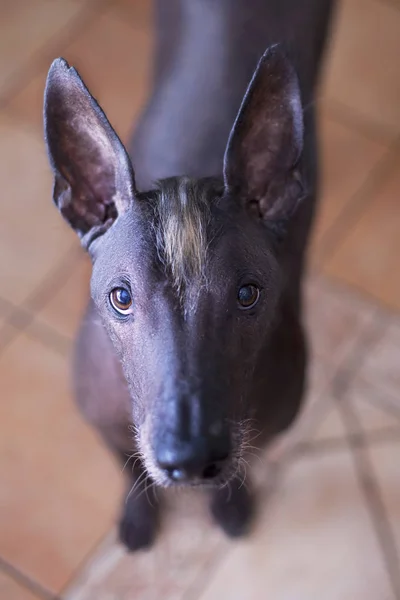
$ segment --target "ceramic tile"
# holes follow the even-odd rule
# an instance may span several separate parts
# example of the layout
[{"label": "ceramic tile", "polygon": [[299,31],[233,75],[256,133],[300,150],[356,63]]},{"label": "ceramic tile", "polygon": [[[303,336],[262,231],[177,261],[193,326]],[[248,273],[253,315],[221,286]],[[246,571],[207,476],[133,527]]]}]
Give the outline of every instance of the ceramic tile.
[{"label": "ceramic tile", "polygon": [[368,451],[368,454],[373,466],[375,476],[394,538],[397,550],[397,558],[400,558],[400,478],[397,458],[400,451],[400,441],[377,446],[371,446]]},{"label": "ceramic tile", "polygon": [[[375,345],[364,361],[362,368],[362,374],[365,379],[375,382],[380,388],[384,388],[395,398],[400,399],[400,373],[399,369],[400,359],[400,324],[399,319],[392,319],[388,322],[386,330],[381,338]],[[400,412],[400,400],[397,405]]]},{"label": "ceramic tile", "polygon": [[28,3],[24,0],[3,0],[0,4],[0,96],[6,89],[11,80],[19,75],[18,70],[27,65],[38,50],[60,33],[61,29],[71,24],[82,8],[77,3],[67,0],[56,2],[50,2],[46,0],[32,0]]},{"label": "ceramic tile", "polygon": [[[69,63],[77,68],[89,89],[99,102],[113,126],[121,137],[126,139],[143,104],[147,93],[150,64],[150,55],[151,37],[146,29],[133,27],[130,20],[123,20],[115,7],[94,20],[68,47],[59,49],[58,53],[64,57]],[[16,96],[8,108],[14,116],[25,121],[42,132],[42,114],[43,94],[47,72],[49,65],[44,65],[41,73]]]},{"label": "ceramic tile", "polygon": [[348,356],[355,347],[361,334],[371,322],[373,310],[370,304],[355,298],[342,289],[336,288],[323,280],[310,281],[306,289],[306,324],[310,340],[311,351],[313,355],[332,367],[339,365]]},{"label": "ceramic tile", "polygon": [[307,441],[316,442],[314,441],[339,440],[346,442],[347,430],[346,425],[343,421],[343,417],[337,404],[338,401],[332,400],[330,410],[315,429],[310,437]]},{"label": "ceramic tile", "polygon": [[65,595],[65,600],[108,600],[113,597],[122,600],[134,600],[138,598],[145,600],[180,600],[205,567],[227,543],[220,530],[212,525],[209,519],[205,499],[198,493],[172,494],[167,503],[162,534],[157,540],[152,550],[127,556],[118,545],[111,543],[95,557],[79,579]]},{"label": "ceramic tile", "polygon": [[289,430],[278,437],[272,442],[266,453],[266,457],[270,462],[282,464],[289,456],[297,452],[298,446],[309,438],[331,409],[330,385],[331,369],[317,359],[310,361],[309,370],[309,377],[308,390],[305,397],[304,404],[297,418]]},{"label": "ceramic tile", "polygon": [[15,305],[21,304],[35,289],[76,243],[75,236],[59,215],[52,202],[52,180],[42,142],[36,137],[3,119],[0,123],[0,179],[2,183],[2,194],[3,200],[0,205],[0,269],[1,273],[0,294],[4,299]]},{"label": "ceramic tile", "polygon": [[268,596],[277,600],[323,598],[327,600],[359,600],[394,599],[379,547],[371,526],[371,521],[359,489],[352,459],[346,450],[327,455],[308,457],[293,464],[287,473],[273,497],[264,503],[258,526],[249,538],[232,545],[230,553],[225,556],[221,567],[210,581],[204,580],[205,592],[199,596],[201,600],[212,600],[221,598],[254,600],[264,598],[267,589]]},{"label": "ceramic tile", "polygon": [[84,424],[71,399],[67,381],[69,369],[62,358],[21,334],[5,351],[0,358],[0,374],[3,401],[0,406],[0,478],[2,482],[0,490],[0,555],[36,581],[57,593],[112,524],[122,491],[118,468],[91,430]]},{"label": "ceramic tile", "polygon": [[9,343],[19,334],[19,330],[13,326],[3,320],[2,322],[0,319],[0,354]]},{"label": "ceramic tile", "polygon": [[36,320],[37,325],[43,323],[56,331],[62,335],[72,339],[77,332],[78,326],[88,302],[90,295],[89,287],[91,271],[91,264],[89,259],[86,255],[82,255],[76,262],[72,268],[70,276],[55,292],[37,315]]},{"label": "ceramic tile", "polygon": [[10,314],[12,310],[13,306],[3,299],[0,298],[0,326],[4,323]]},{"label": "ceramic tile", "polygon": [[[398,200],[400,192],[400,171],[397,167],[383,184],[357,222],[346,234],[338,244],[334,253],[324,264],[324,271],[327,275],[332,276],[354,286],[394,309],[400,309],[400,278],[393,275],[398,269],[397,258],[400,252],[400,239],[398,233],[400,229],[400,206]],[[400,153],[397,158],[397,166],[400,166]]]},{"label": "ceramic tile", "polygon": [[34,594],[28,589],[18,583],[5,573],[0,572],[0,598],[3,600],[38,600],[39,597]]},{"label": "ceramic tile", "polygon": [[[358,422],[363,432],[370,433],[389,431],[397,431],[400,437],[400,406],[395,407],[396,397],[389,394],[383,390],[359,376],[355,379],[348,392],[348,398],[346,399],[352,406],[357,416]],[[353,432],[357,434],[357,429],[353,428]]]},{"label": "ceramic tile", "polygon": [[130,18],[135,27],[149,29],[152,27],[153,20],[152,18],[153,14],[152,12],[153,4],[152,0],[116,0],[116,5],[120,8],[123,15]]},{"label": "ceramic tile", "polygon": [[398,75],[398,57],[400,53],[400,12],[396,6],[377,0],[342,0],[338,5],[337,23],[334,33],[331,56],[327,63],[325,83],[325,92],[326,96],[340,102],[392,132],[400,132],[400,79]]},{"label": "ceramic tile", "polygon": [[313,263],[319,264],[323,252],[325,235],[347,207],[351,207],[352,198],[364,183],[373,168],[377,165],[384,155],[387,149],[385,143],[370,139],[359,132],[344,125],[331,116],[330,112],[322,107],[320,111],[321,161],[321,179],[320,202],[318,207],[310,254]]}]

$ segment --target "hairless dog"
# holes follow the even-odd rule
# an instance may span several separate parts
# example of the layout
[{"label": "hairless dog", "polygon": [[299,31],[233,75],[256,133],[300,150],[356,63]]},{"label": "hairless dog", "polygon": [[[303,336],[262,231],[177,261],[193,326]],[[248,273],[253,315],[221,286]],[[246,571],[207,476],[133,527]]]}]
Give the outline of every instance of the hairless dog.
[{"label": "hairless dog", "polygon": [[156,44],[152,92],[133,136],[129,154],[76,71],[60,58],[50,67],[45,94],[45,136],[54,178],[54,202],[92,258],[91,299],[78,337],[74,372],[76,395],[82,413],[124,463],[132,454],[134,461],[120,523],[120,538],[131,551],[151,544],[157,532],[159,496],[153,490],[179,486],[206,487],[214,520],[232,537],[247,533],[254,511],[254,496],[250,485],[243,486],[243,464],[250,441],[260,449],[291,425],[301,406],[306,378],[307,351],[301,319],[301,288],[306,247],[317,197],[317,156],[314,97],[334,1],[325,0],[155,0]]}]

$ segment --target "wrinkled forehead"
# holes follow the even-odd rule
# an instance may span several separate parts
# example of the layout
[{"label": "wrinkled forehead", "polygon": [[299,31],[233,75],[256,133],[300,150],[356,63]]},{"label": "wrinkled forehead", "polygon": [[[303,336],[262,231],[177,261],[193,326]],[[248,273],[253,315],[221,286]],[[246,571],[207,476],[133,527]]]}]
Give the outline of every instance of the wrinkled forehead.
[{"label": "wrinkled forehead", "polygon": [[149,269],[167,278],[178,293],[182,294],[195,282],[200,283],[206,276],[210,245],[220,227],[219,219],[215,218],[218,202],[222,194],[222,184],[216,180],[193,180],[185,177],[168,179],[160,181],[154,190],[139,195],[138,200],[129,212],[118,219],[114,226],[107,232],[96,262],[101,262],[103,271],[106,262],[126,268],[134,268],[140,277],[141,272],[148,274]]},{"label": "wrinkled forehead", "polygon": [[189,287],[192,282],[201,281],[206,275],[206,268],[208,260],[208,250],[216,229],[215,210],[223,188],[213,181],[207,180],[194,180],[183,177],[161,181],[157,192],[153,198],[153,219],[152,224],[157,254],[171,279],[176,290],[182,292]]}]

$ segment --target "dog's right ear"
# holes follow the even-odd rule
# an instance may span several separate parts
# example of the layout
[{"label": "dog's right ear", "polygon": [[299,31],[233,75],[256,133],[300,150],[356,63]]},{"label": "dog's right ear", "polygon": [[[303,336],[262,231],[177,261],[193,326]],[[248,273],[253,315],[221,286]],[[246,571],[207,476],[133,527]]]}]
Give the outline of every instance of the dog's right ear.
[{"label": "dog's right ear", "polygon": [[53,198],[59,210],[79,236],[86,249],[94,239],[103,233],[112,225],[119,215],[126,211],[133,200],[135,192],[134,176],[129,158],[124,147],[103,112],[82,81],[76,70],[70,67],[65,60],[58,58],[51,64],[47,79],[44,103],[44,118],[45,136],[49,158],[54,174],[54,183]]}]

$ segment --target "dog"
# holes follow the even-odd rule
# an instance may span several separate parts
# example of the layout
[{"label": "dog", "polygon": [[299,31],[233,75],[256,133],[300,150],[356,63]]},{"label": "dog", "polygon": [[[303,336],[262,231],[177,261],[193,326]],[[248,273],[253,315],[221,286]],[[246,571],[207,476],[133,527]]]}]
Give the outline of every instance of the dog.
[{"label": "dog", "polygon": [[[250,486],[243,485],[243,460],[249,448],[262,448],[292,424],[301,407],[306,381],[307,347],[302,324],[301,293],[305,254],[317,196],[317,152],[314,102],[315,88],[332,8],[330,0],[243,1],[221,0],[217,7],[204,0],[157,2],[158,28],[154,90],[133,138],[131,157],[76,70],[60,58],[52,63],[46,83],[44,111],[46,145],[54,177],[54,202],[63,217],[75,231],[92,259],[91,299],[78,336],[74,365],[76,396],[80,410],[124,464],[131,455],[134,461],[120,523],[120,537],[130,551],[149,546],[156,537],[159,507],[155,489],[184,486],[207,488],[212,516],[230,537],[242,536],[250,529],[256,500]],[[277,44],[281,37],[290,51]]]}]

